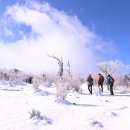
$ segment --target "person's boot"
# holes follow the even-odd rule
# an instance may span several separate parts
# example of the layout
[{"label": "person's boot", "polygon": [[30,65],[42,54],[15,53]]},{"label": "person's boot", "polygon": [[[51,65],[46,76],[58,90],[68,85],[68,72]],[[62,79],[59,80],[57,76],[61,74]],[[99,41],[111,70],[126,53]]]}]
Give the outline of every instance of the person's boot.
[{"label": "person's boot", "polygon": [[111,91],[111,95],[114,95],[113,91],[112,93]]}]

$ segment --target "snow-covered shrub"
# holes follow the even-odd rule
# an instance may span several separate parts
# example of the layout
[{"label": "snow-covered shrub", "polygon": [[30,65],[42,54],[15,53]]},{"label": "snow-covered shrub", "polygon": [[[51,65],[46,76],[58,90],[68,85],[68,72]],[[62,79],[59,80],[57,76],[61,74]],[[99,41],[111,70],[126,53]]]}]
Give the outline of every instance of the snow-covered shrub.
[{"label": "snow-covered shrub", "polygon": [[26,79],[31,75],[24,73],[26,72],[21,71],[17,69],[0,69],[0,82],[3,84],[10,84],[10,86],[19,85],[19,84],[22,85],[20,84],[26,83]]},{"label": "snow-covered shrub", "polygon": [[130,89],[130,75],[124,75],[116,78],[116,83],[115,81],[116,84],[114,85],[121,86],[125,89]]},{"label": "snow-covered shrub", "polygon": [[54,74],[50,74],[50,76],[48,73],[47,77],[47,81],[51,83],[55,82],[56,80],[56,78]]},{"label": "snow-covered shrub", "polygon": [[44,83],[44,77],[40,74],[38,75],[34,75],[33,78],[32,82],[34,89],[38,89],[39,86]]},{"label": "snow-covered shrub", "polygon": [[126,87],[130,89],[130,73],[129,75],[125,75],[123,81]]},{"label": "snow-covered shrub", "polygon": [[82,80],[80,80],[80,79],[77,75],[76,77],[72,77],[72,79],[70,81],[70,85],[72,88],[73,89],[78,92],[79,92],[81,88]]},{"label": "snow-covered shrub", "polygon": [[66,97],[68,92],[68,83],[63,81],[59,81],[61,82],[57,82],[56,87],[56,93],[57,99],[61,100],[65,100]]},{"label": "snow-covered shrub", "polygon": [[53,83],[56,83],[57,81],[55,74],[51,73],[52,74],[46,74],[46,79],[44,85],[47,87],[51,87]]},{"label": "snow-covered shrub", "polygon": [[81,88],[81,84],[83,83],[83,79],[82,81],[81,78],[77,76],[69,77],[66,75],[65,75],[61,78],[63,79],[59,79],[56,84],[56,94],[58,99],[65,100],[66,97],[70,90],[72,89],[78,92],[80,92]]},{"label": "snow-covered shrub", "polygon": [[53,74],[41,74],[39,75],[34,75],[33,78],[33,83],[34,89],[36,89],[41,85],[48,87],[52,86],[53,83],[56,83],[56,76]]}]

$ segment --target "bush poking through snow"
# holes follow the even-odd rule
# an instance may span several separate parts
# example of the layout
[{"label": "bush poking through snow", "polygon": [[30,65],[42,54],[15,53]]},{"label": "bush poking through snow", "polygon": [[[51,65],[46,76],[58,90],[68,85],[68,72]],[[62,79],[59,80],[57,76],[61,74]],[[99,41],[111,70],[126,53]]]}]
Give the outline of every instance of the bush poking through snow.
[{"label": "bush poking through snow", "polygon": [[30,120],[31,118],[33,122],[33,124],[40,124],[38,123],[42,124],[41,123],[45,125],[50,124],[48,125],[52,124],[52,119],[48,118],[45,116],[41,116],[41,112],[38,110],[33,108],[31,112],[29,112],[30,116]]},{"label": "bush poking through snow", "polygon": [[31,119],[35,117],[41,117],[41,112],[38,110],[33,108],[31,112],[29,112],[30,116],[30,120]]},{"label": "bush poking through snow", "polygon": [[111,111],[110,116],[117,117],[119,115],[117,113],[113,112],[112,113]]},{"label": "bush poking through snow", "polygon": [[103,128],[104,127],[102,123],[96,120],[92,120],[90,123],[91,126],[99,128]]}]

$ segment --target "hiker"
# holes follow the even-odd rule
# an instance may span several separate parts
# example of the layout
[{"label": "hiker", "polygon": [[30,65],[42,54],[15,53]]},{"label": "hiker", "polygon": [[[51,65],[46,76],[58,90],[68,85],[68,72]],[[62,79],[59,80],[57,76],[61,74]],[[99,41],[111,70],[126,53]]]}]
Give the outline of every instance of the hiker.
[{"label": "hiker", "polygon": [[100,89],[102,93],[103,91],[103,86],[104,78],[99,72],[98,77],[98,85],[99,91]]},{"label": "hiker", "polygon": [[115,81],[113,77],[109,74],[107,77],[107,84],[109,85],[110,89],[110,94],[113,95],[114,95],[113,90],[113,86]]},{"label": "hiker", "polygon": [[27,78],[26,81],[27,83],[32,84],[33,80],[33,77],[31,76]]},{"label": "hiker", "polygon": [[90,73],[88,77],[87,76],[88,89],[90,93],[91,95],[92,93],[92,89],[93,83],[93,79]]}]

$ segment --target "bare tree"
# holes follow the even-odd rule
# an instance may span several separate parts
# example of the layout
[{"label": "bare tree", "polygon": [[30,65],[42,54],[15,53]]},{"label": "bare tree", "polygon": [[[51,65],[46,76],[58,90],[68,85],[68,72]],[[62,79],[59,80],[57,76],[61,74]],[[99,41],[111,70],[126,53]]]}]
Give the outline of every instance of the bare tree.
[{"label": "bare tree", "polygon": [[123,75],[125,75],[127,71],[128,67],[124,65],[121,61],[115,60],[117,61],[106,61],[98,63],[97,66],[98,70],[100,71],[107,76],[109,74],[116,76]]},{"label": "bare tree", "polygon": [[57,79],[62,78],[63,74],[63,63],[62,58],[60,59],[53,55],[54,56],[48,55],[50,57],[57,60],[59,65],[58,77],[59,78]]},{"label": "bare tree", "polygon": [[104,62],[105,63],[100,64],[102,63],[97,64],[97,66],[98,70],[102,72],[104,75],[105,73],[106,78],[107,76],[109,72],[108,73],[109,70],[108,65],[109,67],[108,63]]},{"label": "bare tree", "polygon": [[67,68],[65,69],[68,74],[71,79],[72,77],[72,72],[71,74],[70,63],[68,59]]}]

